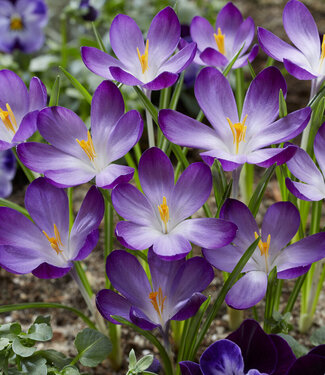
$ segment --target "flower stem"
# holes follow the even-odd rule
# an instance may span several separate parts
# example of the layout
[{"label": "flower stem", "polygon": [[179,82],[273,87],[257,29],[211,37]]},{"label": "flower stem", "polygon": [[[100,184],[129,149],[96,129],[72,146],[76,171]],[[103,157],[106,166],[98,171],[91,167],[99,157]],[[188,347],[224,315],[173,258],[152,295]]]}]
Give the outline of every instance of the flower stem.
[{"label": "flower stem", "polygon": [[[301,140],[301,148],[305,150],[306,151],[307,149],[309,137],[309,135],[311,127],[311,120],[310,120],[306,128],[304,129]],[[310,100],[311,102],[312,98],[316,95],[317,91],[317,87],[316,82],[317,84],[317,79],[313,79],[311,82]]]},{"label": "flower stem", "polygon": [[238,199],[239,193],[239,182],[240,174],[242,167],[241,165],[234,170],[232,172],[233,183],[232,186],[232,198],[237,199]]},{"label": "flower stem", "polygon": [[[152,117],[150,113],[146,107],[145,112],[146,110],[146,115],[147,129],[148,135],[149,147],[155,147],[155,142],[154,135],[153,122]],[[145,93],[148,99],[150,100],[151,96],[151,91],[147,90]]]}]

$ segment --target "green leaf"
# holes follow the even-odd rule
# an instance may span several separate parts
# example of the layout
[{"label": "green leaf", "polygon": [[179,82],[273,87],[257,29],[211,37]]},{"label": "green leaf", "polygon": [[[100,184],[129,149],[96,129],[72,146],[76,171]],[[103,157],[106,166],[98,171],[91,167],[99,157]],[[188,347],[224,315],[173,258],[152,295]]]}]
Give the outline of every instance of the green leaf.
[{"label": "green leaf", "polygon": [[62,375],[79,375],[80,373],[78,369],[76,367],[72,366],[68,366],[64,368],[60,373]]},{"label": "green leaf", "polygon": [[152,117],[154,122],[159,126],[158,121],[158,112],[156,108],[140,88],[136,86],[134,86],[134,90],[135,90],[138,96],[145,107],[149,112]]},{"label": "green leaf", "polygon": [[10,323],[6,324],[0,325],[0,337],[7,338],[12,341],[14,340],[21,331],[21,327],[19,323]]},{"label": "green leaf", "polygon": [[2,337],[0,339],[0,351],[7,347],[10,342],[10,340],[8,338]]},{"label": "green leaf", "polygon": [[61,70],[70,81],[72,84],[86,100],[90,105],[92,101],[92,97],[90,94],[82,84],[73,76],[66,70],[61,66],[59,67]]},{"label": "green leaf", "polygon": [[48,325],[50,325],[51,316],[49,315],[44,316],[42,315],[38,315],[33,324],[39,324],[44,323]]},{"label": "green leaf", "polygon": [[42,350],[37,352],[38,355],[46,359],[48,363],[52,364],[52,365],[61,370],[71,362],[71,358],[66,357],[64,354],[55,350],[50,349],[48,350]]},{"label": "green leaf", "polygon": [[38,357],[39,356],[33,356],[35,357],[24,359],[21,361],[23,371],[26,371],[26,374],[31,375],[46,375],[47,373],[46,359]]},{"label": "green leaf", "polygon": [[321,328],[316,329],[312,334],[310,338],[311,343],[315,346],[321,345],[325,344],[325,327],[321,327]]},{"label": "green leaf", "polygon": [[53,333],[51,327],[46,323],[41,323],[39,324],[34,324],[29,328],[28,333],[25,337],[29,338],[36,341],[47,341],[51,339],[53,335]]},{"label": "green leaf", "polygon": [[53,85],[51,92],[51,94],[49,102],[49,106],[56,106],[58,105],[60,90],[60,77],[58,74]]},{"label": "green leaf", "polygon": [[298,358],[308,353],[308,349],[297,341],[291,336],[286,334],[281,333],[277,335],[279,336],[286,340],[289,345],[293,351],[297,358]]},{"label": "green leaf", "polygon": [[92,25],[93,29],[97,42],[99,49],[104,52],[107,53],[107,51],[105,47],[102,39],[100,35],[97,30],[96,26],[94,22],[92,22]]},{"label": "green leaf", "polygon": [[136,363],[135,370],[139,372],[145,371],[152,363],[154,358],[153,355],[147,355],[143,357]]},{"label": "green leaf", "polygon": [[[0,198],[0,207],[8,207],[13,209],[21,213],[29,219],[32,220],[27,210],[19,205],[3,198]],[[0,335],[1,333],[1,326],[0,328]]]},{"label": "green leaf", "polygon": [[230,71],[232,67],[238,58],[241,52],[244,47],[245,42],[240,49],[234,57],[226,67],[223,72],[223,75],[226,77]]},{"label": "green leaf", "polygon": [[129,354],[129,369],[134,369],[136,365],[136,358],[135,354],[134,349],[132,349]]},{"label": "green leaf", "polygon": [[19,338],[15,338],[12,345],[12,348],[15,354],[18,354],[16,355],[26,358],[24,357],[29,357],[33,355],[35,353],[36,349],[35,347],[29,347],[22,344],[20,339]]},{"label": "green leaf", "polygon": [[280,89],[279,92],[279,117],[282,118],[286,116],[287,116],[287,107],[285,99],[283,93],[282,89]]},{"label": "green leaf", "polygon": [[101,333],[95,330],[88,328],[86,328],[76,336],[75,345],[78,351],[78,358],[83,366],[94,367],[103,361],[108,355],[112,349],[112,345],[108,337]]}]

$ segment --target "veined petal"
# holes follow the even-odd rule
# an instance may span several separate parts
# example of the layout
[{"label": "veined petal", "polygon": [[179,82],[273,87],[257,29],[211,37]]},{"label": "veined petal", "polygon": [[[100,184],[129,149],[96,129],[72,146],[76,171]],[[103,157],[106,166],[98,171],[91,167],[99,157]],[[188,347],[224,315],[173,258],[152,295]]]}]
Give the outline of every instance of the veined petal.
[{"label": "veined petal", "polygon": [[51,184],[60,188],[65,188],[80,185],[84,183],[88,182],[94,178],[95,176],[94,172],[85,168],[80,168],[80,166],[76,167],[54,170],[48,170],[44,172],[44,176],[48,179]]},{"label": "veined petal", "polygon": [[286,185],[288,189],[293,195],[302,200],[311,201],[317,201],[321,200],[325,198],[325,183],[324,185],[322,191],[313,185],[307,184],[308,183],[295,182],[288,178],[286,178]]},{"label": "veined petal", "polygon": [[325,149],[325,122],[319,129],[315,137],[314,144],[314,151],[316,158],[317,161],[324,175],[325,173],[325,158],[323,150]]},{"label": "veined petal", "polygon": [[96,298],[96,306],[99,311],[104,318],[109,321],[115,324],[120,324],[110,316],[117,315],[129,321],[130,321],[130,310],[132,305],[128,300],[116,293],[111,290],[103,289],[97,293]]},{"label": "veined petal", "polygon": [[220,162],[224,171],[232,171],[247,161],[247,157],[246,155],[236,154],[230,152],[226,150],[225,151],[220,149],[215,149],[213,150],[201,153],[200,154],[204,162],[210,166],[212,166],[214,159],[218,159]]},{"label": "veined petal", "polygon": [[39,25],[32,23],[26,23],[25,26],[24,32],[17,34],[16,35],[20,49],[25,53],[30,53],[34,52],[38,50],[43,46],[45,39],[44,33],[42,29]]},{"label": "veined petal", "polygon": [[115,80],[129,86],[138,86],[136,85],[142,86],[144,83],[137,78],[131,73],[117,66],[111,66],[109,69],[110,73]]},{"label": "veined petal", "polygon": [[46,106],[47,98],[47,91],[45,86],[41,80],[37,77],[33,77],[30,82],[29,89],[29,111],[40,110]]},{"label": "veined petal", "polygon": [[217,67],[221,68],[225,67],[228,63],[229,62],[227,58],[221,53],[215,49],[210,47],[208,47],[200,53],[199,58],[203,61],[205,65]]},{"label": "veined petal", "polygon": [[156,77],[151,81],[142,85],[142,87],[148,90],[160,90],[164,88],[168,87],[172,85],[176,82],[178,78],[178,74],[169,72],[162,72]]},{"label": "veined petal", "polygon": [[186,320],[190,318],[196,314],[202,304],[202,303],[208,298],[201,293],[196,292],[188,299],[178,304],[177,309],[178,310],[176,314],[171,317],[171,320],[181,321]]},{"label": "veined petal", "polygon": [[251,44],[254,38],[255,32],[255,25],[253,19],[249,17],[244,21],[243,21],[237,31],[233,46],[233,50],[234,54],[244,45],[243,50],[242,48],[241,54],[243,54],[247,51]]},{"label": "veined petal", "polygon": [[37,129],[37,124],[38,110],[35,110],[35,111],[27,113],[23,118],[17,131],[12,139],[13,144],[14,143],[18,143],[23,142],[33,135],[36,131]]},{"label": "veined petal", "polygon": [[256,44],[255,44],[249,53],[247,53],[237,59],[232,68],[232,69],[236,69],[247,65],[247,60],[251,63],[255,59],[257,55],[259,50],[259,46]]},{"label": "veined petal", "polygon": [[189,361],[181,361],[183,362],[179,362],[179,365],[181,370],[181,374],[184,375],[203,375],[203,374],[200,368],[199,364]]},{"label": "veined petal", "polygon": [[158,237],[155,241],[153,245],[153,250],[157,255],[163,259],[172,261],[180,259],[185,257],[190,252],[192,247],[190,243],[184,236],[177,233],[169,233]]},{"label": "veined petal", "polygon": [[182,50],[178,52],[163,64],[160,67],[157,74],[159,75],[162,72],[166,72],[164,71],[175,73],[179,73],[188,67],[191,63],[195,56],[196,50],[196,44],[194,43],[188,43]]},{"label": "veined petal", "polygon": [[132,178],[134,173],[134,169],[130,167],[122,165],[114,164],[110,164],[104,169],[96,175],[96,186],[106,189],[113,189],[117,184],[129,182]]},{"label": "veined petal", "polygon": [[15,5],[16,9],[19,14],[23,15],[24,20],[28,23],[33,23],[37,25],[42,27],[46,25],[48,17],[47,16],[47,7],[44,1],[40,0],[36,0],[32,1],[28,0],[17,0]]},{"label": "veined petal", "polygon": [[44,262],[32,271],[32,274],[37,277],[43,279],[52,279],[59,278],[64,276],[71,270],[72,266],[72,263],[70,267],[57,267]]},{"label": "veined petal", "polygon": [[209,22],[209,21],[204,18],[199,16],[195,16],[191,21],[190,30],[192,40],[197,43],[197,47],[200,52],[204,50],[209,47],[216,48],[217,46],[213,35],[215,31]]},{"label": "veined petal", "polygon": [[319,75],[310,68],[309,67],[303,68],[299,65],[285,58],[283,60],[284,66],[288,72],[288,73],[301,80],[311,80],[315,78]]},{"label": "veined petal", "polygon": [[254,164],[262,167],[267,168],[274,164],[281,165],[285,163],[293,157],[298,147],[299,146],[289,144],[287,147],[281,148],[267,148],[254,151],[247,156],[247,163]]}]

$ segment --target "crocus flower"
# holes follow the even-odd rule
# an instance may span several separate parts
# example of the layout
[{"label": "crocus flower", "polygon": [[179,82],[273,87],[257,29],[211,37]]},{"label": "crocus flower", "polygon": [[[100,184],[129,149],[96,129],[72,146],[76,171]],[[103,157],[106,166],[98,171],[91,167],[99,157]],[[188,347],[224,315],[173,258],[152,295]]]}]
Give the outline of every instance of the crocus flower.
[{"label": "crocus flower", "polygon": [[231,223],[216,218],[203,218],[187,219],[201,207],[209,197],[212,186],[212,177],[209,167],[203,163],[194,163],[187,167],[174,186],[174,172],[172,164],[167,156],[159,148],[151,148],[142,155],[139,164],[139,177],[144,195],[132,185],[124,183],[116,186],[112,192],[112,199],[113,205],[118,214],[127,220],[118,223],[116,227],[116,235],[122,244],[132,249],[141,250],[153,246],[153,251],[164,259],[176,259],[184,257],[191,249],[190,241],[199,246],[215,248],[229,244],[236,234],[236,226]]},{"label": "crocus flower", "polygon": [[0,198],[4,198],[10,195],[12,191],[12,182],[11,182],[15,175],[16,171],[16,160],[14,155],[12,151],[10,150],[6,150],[4,151],[0,151]]},{"label": "crocus flower", "polygon": [[52,107],[46,108],[39,113],[38,122],[38,128],[40,133],[51,145],[33,142],[20,144],[17,150],[21,161],[29,168],[37,172],[42,173],[55,184],[60,187],[66,187],[81,184],[89,181],[95,177],[97,186],[109,189],[114,187],[117,183],[128,181],[132,178],[134,170],[129,167],[112,163],[122,157],[138,142],[143,130],[143,123],[140,115],[137,111],[132,110],[124,114],[124,102],[121,94],[117,87],[111,82],[105,80],[96,90],[92,99],[91,114],[91,133],[79,117],[71,110],[61,107]]},{"label": "crocus flower", "polygon": [[31,53],[40,49],[44,43],[44,34],[42,29],[47,23],[47,7],[44,0],[19,0],[15,1],[9,0],[0,0],[0,51],[10,53],[16,48],[26,53]]},{"label": "crocus flower", "polygon": [[304,375],[310,373],[312,368],[312,375],[324,375],[325,371],[325,345],[319,345],[311,350],[308,354],[300,357],[296,360],[290,368],[287,374],[290,375]]},{"label": "crocus flower", "polygon": [[290,0],[286,5],[283,11],[283,26],[289,38],[295,46],[294,47],[283,41],[272,33],[264,28],[258,28],[258,36],[259,44],[266,54],[275,59],[282,62],[289,73],[298,79],[307,80],[317,79],[318,87],[325,77],[325,65],[324,61],[325,53],[325,38],[320,44],[320,38],[317,26],[310,12],[304,4],[296,0]]},{"label": "crocus flower", "polygon": [[39,278],[56,278],[65,275],[73,267],[73,261],[82,260],[88,256],[97,243],[99,235],[98,227],[104,214],[104,204],[102,196],[95,186],[91,187],[84,200],[69,234],[69,207],[67,195],[63,189],[57,188],[50,184],[43,178],[39,178],[31,183],[27,189],[25,197],[25,206],[34,222],[34,223],[22,214],[10,208],[0,207],[0,265],[10,272],[20,274],[32,273]]},{"label": "crocus flower", "polygon": [[37,116],[40,110],[46,106],[47,94],[45,86],[37,77],[33,77],[30,82],[29,91],[27,90],[26,86],[19,76],[9,70],[0,70],[0,150],[10,149],[19,143],[24,141],[32,135],[37,129]]},{"label": "crocus flower", "polygon": [[204,249],[203,253],[207,260],[215,267],[224,271],[231,272],[245,251],[260,234],[261,239],[255,251],[243,270],[246,274],[237,281],[228,293],[226,297],[227,304],[236,309],[244,309],[254,306],[264,297],[267,287],[267,277],[275,266],[277,270],[277,278],[282,279],[289,279],[297,277],[307,272],[311,263],[318,261],[325,256],[325,232],[312,235],[285,247],[295,235],[299,227],[300,221],[299,211],[291,202],[278,202],[269,207],[264,217],[260,233],[256,222],[248,207],[239,201],[229,198],[222,207],[220,217],[235,223],[238,227],[238,232],[232,244],[217,250],[210,250]]},{"label": "crocus flower", "polygon": [[160,259],[151,249],[148,253],[148,261],[151,275],[152,287],[146,273],[135,256],[121,250],[115,250],[108,256],[106,266],[107,275],[112,285],[120,294],[106,289],[102,290],[97,294],[96,301],[97,307],[103,317],[113,323],[118,323],[110,316],[115,315],[123,317],[145,330],[151,330],[158,327],[165,333],[168,329],[169,320],[186,320],[194,315],[206,298],[201,292],[209,285],[214,276],[212,268],[202,257],[195,257],[188,260],[166,261]]},{"label": "crocus flower", "polygon": [[197,55],[194,61],[202,65],[208,65],[223,68],[232,60],[242,47],[243,48],[232,68],[235,69],[247,65],[247,59],[251,62],[254,60],[258,52],[258,45],[254,45],[250,52],[247,52],[253,40],[255,32],[255,27],[253,19],[249,16],[245,21],[236,6],[229,2],[222,8],[217,17],[215,30],[205,18],[198,16],[194,17],[192,21],[190,30],[193,41],[197,43]]},{"label": "crocus flower", "polygon": [[286,374],[288,369],[296,359],[291,349],[285,340],[279,336],[266,334],[256,321],[252,320],[245,320],[237,330],[231,334],[225,339],[217,341],[211,345],[205,350],[200,359],[200,365],[190,361],[180,362],[180,366],[182,375],[223,375],[227,374],[236,375],[260,375],[281,375]]},{"label": "crocus flower", "polygon": [[166,138],[179,145],[204,149],[209,151],[201,153],[201,158],[211,166],[215,158],[219,160],[224,170],[231,171],[245,163],[254,164],[264,167],[268,167],[274,163],[282,164],[292,157],[297,147],[291,144],[285,148],[264,148],[273,144],[280,143],[295,137],[305,128],[309,120],[311,112],[309,107],[296,111],[276,121],[279,111],[279,89],[286,95],[286,83],[279,70],[273,67],[266,68],[252,81],[245,98],[241,117],[239,120],[235,99],[229,81],[216,69],[208,66],[200,72],[195,84],[195,96],[203,112],[213,127],[213,129],[181,113],[168,109],[159,111],[159,124]]},{"label": "crocus flower", "polygon": [[314,150],[315,156],[321,171],[317,167],[309,155],[304,150],[299,148],[293,158],[288,161],[287,164],[288,168],[292,174],[303,182],[295,182],[288,178],[286,180],[286,185],[290,192],[298,198],[303,200],[312,201],[318,201],[325,198],[325,183],[324,179],[325,171],[325,157],[324,153],[325,143],[325,122],[319,129],[314,141]]},{"label": "crocus flower", "polygon": [[83,60],[88,69],[98,75],[111,80],[116,80],[124,84],[132,86],[138,85],[148,90],[159,90],[174,84],[178,77],[178,73],[182,71],[190,64],[194,57],[196,49],[196,44],[192,43],[171,57],[178,45],[180,38],[180,32],[181,28],[176,14],[171,7],[167,7],[158,13],[154,18],[150,26],[145,45],[143,38],[142,33],[135,21],[127,15],[120,14],[115,17],[110,28],[110,38],[111,46],[118,60],[109,55],[93,47],[82,47],[81,52]]}]

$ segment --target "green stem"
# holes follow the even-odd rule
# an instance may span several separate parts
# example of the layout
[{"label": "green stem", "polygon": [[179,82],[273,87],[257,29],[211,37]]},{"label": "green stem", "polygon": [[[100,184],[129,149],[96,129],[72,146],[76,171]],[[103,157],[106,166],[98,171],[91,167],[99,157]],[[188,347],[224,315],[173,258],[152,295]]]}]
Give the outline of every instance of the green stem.
[{"label": "green stem", "polygon": [[134,178],[137,188],[141,190],[140,180],[139,179],[138,170],[137,166],[132,157],[130,153],[130,152],[125,155],[125,159],[129,167],[133,168],[134,170]]},{"label": "green stem", "polygon": [[63,15],[61,17],[61,66],[66,69],[68,60],[67,53],[67,18],[65,14],[63,12]]},{"label": "green stem", "polygon": [[[301,147],[302,149],[307,150],[308,143],[309,139],[309,135],[311,126],[311,121],[309,121],[308,125],[307,125],[302,134],[301,143]],[[310,102],[316,94],[316,85],[317,79],[313,79],[311,82],[310,98]]]},{"label": "green stem", "polygon": [[3,198],[0,198],[0,207],[8,207],[13,209],[21,213],[25,216],[30,220],[32,220],[32,219],[27,210],[19,205],[15,203],[9,201]]},{"label": "green stem", "polygon": [[73,187],[69,187],[67,190],[68,199],[69,203],[69,230],[70,232],[73,225],[74,221],[73,203]]},{"label": "green stem", "polygon": [[[151,115],[148,109],[146,108],[145,107],[146,117],[147,129],[148,135],[149,147],[155,147],[155,142],[153,124],[153,120]],[[151,93],[152,92],[148,90],[146,93],[146,95],[149,101],[150,101]]]},{"label": "green stem", "polygon": [[[114,211],[111,203],[107,200],[105,200],[105,204],[104,223],[104,255],[105,263],[103,264],[106,264],[106,260],[108,256],[113,250],[114,230],[113,215]],[[106,274],[106,287],[108,288],[111,286]]]},{"label": "green stem", "polygon": [[274,307],[276,288],[277,290],[277,272],[275,267],[270,273],[268,279],[268,283],[266,295],[265,309],[264,320],[264,331],[269,334],[271,331],[272,326],[271,323]]}]

